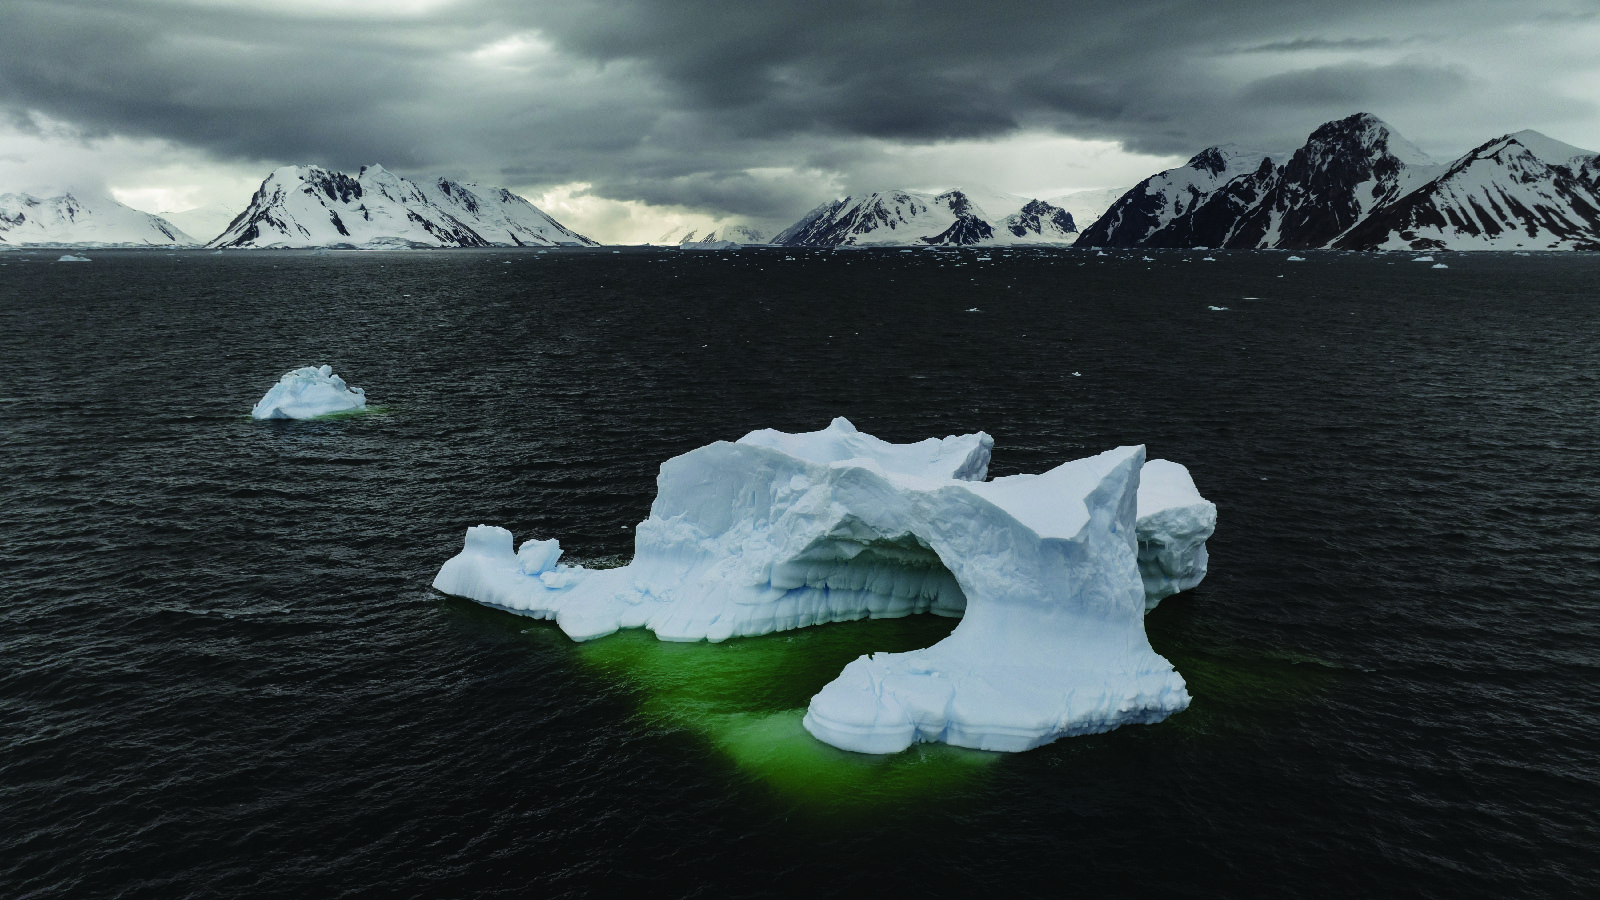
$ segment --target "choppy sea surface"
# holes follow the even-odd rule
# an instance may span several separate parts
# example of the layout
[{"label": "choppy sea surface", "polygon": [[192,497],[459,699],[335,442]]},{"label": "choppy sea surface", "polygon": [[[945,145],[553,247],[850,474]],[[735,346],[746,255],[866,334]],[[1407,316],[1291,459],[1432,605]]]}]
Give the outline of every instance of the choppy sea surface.
[{"label": "choppy sea surface", "polygon": [[[87,251],[92,263],[56,263],[57,254],[0,252],[0,896],[13,897],[575,897],[631,891],[650,897],[909,896],[1476,898],[1600,896],[1600,255],[1451,254],[1442,270],[1398,254],[990,252],[470,251],[378,253]],[[757,428],[818,430],[837,414],[890,441],[986,430],[996,439],[992,475],[1032,472],[1129,442],[1186,465],[1220,512],[1208,580],[1149,615],[1151,642],[1187,678],[1194,705],[1169,719],[1007,756],[925,745],[888,758],[843,753],[812,740],[798,724],[807,699],[857,654],[930,645],[954,624],[934,617],[845,623],[721,644],[665,644],[633,631],[579,646],[552,626],[437,594],[428,584],[471,524],[496,523],[525,538],[560,537],[567,559],[602,566],[626,561],[664,459]],[[325,363],[372,398],[372,412],[309,422],[253,422],[247,410],[286,369]]]}]

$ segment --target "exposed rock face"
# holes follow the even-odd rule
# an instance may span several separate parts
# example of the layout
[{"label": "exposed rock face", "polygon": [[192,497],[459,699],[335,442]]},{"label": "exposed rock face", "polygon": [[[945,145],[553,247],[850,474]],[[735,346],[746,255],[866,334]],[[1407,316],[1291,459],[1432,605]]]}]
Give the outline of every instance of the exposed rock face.
[{"label": "exposed rock face", "polygon": [[1321,126],[1311,135],[1306,145],[1296,151],[1257,202],[1248,208],[1221,246],[1240,248],[1312,249],[1326,246],[1376,208],[1389,204],[1436,173],[1439,167],[1373,115],[1359,114]]}]

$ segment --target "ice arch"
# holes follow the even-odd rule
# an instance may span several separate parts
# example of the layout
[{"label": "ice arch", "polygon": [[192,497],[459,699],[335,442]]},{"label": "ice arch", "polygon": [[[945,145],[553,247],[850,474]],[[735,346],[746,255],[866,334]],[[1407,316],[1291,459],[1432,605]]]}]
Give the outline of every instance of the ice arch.
[{"label": "ice arch", "polygon": [[[573,638],[586,641],[625,627],[646,627],[666,640],[721,640],[867,616],[895,616],[927,611],[964,617],[948,638],[924,650],[859,658],[813,699],[804,724],[816,737],[845,749],[891,753],[921,739],[996,750],[1021,750],[1067,735],[1157,720],[1188,705],[1183,679],[1147,643],[1141,617],[1154,600],[1141,573],[1141,545],[1159,596],[1204,577],[1204,542],[1214,524],[1214,507],[1199,496],[1181,465],[1145,463],[1143,447],[1123,447],[1041,473],[983,481],[993,440],[980,434],[896,446],[861,433],[842,418],[815,434],[756,431],[736,443],[716,442],[664,463],[650,517],[637,527],[635,560],[621,569],[594,571],[554,564],[560,550],[551,542],[530,541],[514,554],[510,532],[489,525],[469,529],[465,549],[438,572],[435,588],[525,615],[553,619]],[[1152,489],[1140,491],[1140,472],[1153,468]]]}]

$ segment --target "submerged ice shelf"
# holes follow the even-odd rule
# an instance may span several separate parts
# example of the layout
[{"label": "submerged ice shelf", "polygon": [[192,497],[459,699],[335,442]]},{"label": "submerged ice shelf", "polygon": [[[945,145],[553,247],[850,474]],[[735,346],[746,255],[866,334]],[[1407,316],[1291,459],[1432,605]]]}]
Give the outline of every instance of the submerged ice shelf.
[{"label": "submerged ice shelf", "polygon": [[254,419],[305,419],[337,412],[345,412],[366,408],[367,402],[363,388],[350,388],[327,364],[320,367],[307,366],[287,372],[253,407],[251,414]]},{"label": "submerged ice shelf", "polygon": [[1144,458],[1143,447],[1124,447],[1038,473],[984,481],[993,440],[983,433],[896,446],[862,433],[841,417],[823,431],[796,435],[766,430],[699,448],[663,463],[650,516],[637,527],[633,563],[609,571],[562,565],[556,540],[528,541],[514,552],[511,532],[491,525],[469,528],[463,552],[444,564],[433,583],[441,591],[532,617],[553,619],[574,640],[596,639],[622,628],[645,627],[666,641],[721,640],[852,619],[929,612],[963,618],[949,637],[921,651],[861,656],[811,700],[804,727],[823,741],[850,750],[885,754],[924,740],[992,750],[1023,750],[1066,736],[1161,720],[1190,702],[1182,677],[1147,643],[1142,615],[1162,599],[1203,579],[1215,513],[1180,464]]}]

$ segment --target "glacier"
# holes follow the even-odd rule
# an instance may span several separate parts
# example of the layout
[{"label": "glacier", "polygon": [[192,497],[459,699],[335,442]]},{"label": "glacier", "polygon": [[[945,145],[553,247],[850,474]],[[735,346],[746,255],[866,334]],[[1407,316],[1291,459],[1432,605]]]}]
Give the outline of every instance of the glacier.
[{"label": "glacier", "polygon": [[527,541],[514,551],[511,532],[490,524],[470,527],[461,552],[443,564],[432,584],[437,590],[526,616],[552,620],[575,641],[597,639],[623,628],[648,628],[662,640],[695,641],[759,635],[828,622],[929,612],[963,619],[946,639],[920,651],[862,656],[813,697],[803,723],[814,736],[841,749],[886,754],[925,740],[989,750],[1022,751],[1064,736],[1160,720],[1190,703],[1183,678],[1149,646],[1142,616],[1164,597],[1196,585],[1207,572],[1205,542],[1215,528],[1216,507],[1200,495],[1183,465],[1146,458],[1143,446],[1122,447],[1040,473],[985,480],[993,442],[984,432],[904,444],[885,443],[839,417],[822,431],[798,434],[759,429],[734,442],[718,441],[664,462],[649,517],[635,528],[635,556],[628,566],[602,570],[562,564],[555,539]]},{"label": "glacier", "polygon": [[307,419],[332,413],[366,409],[367,402],[363,388],[348,388],[343,379],[332,371],[331,366],[325,365],[319,367],[309,366],[296,369],[285,374],[252,408],[251,414],[254,419]]}]

